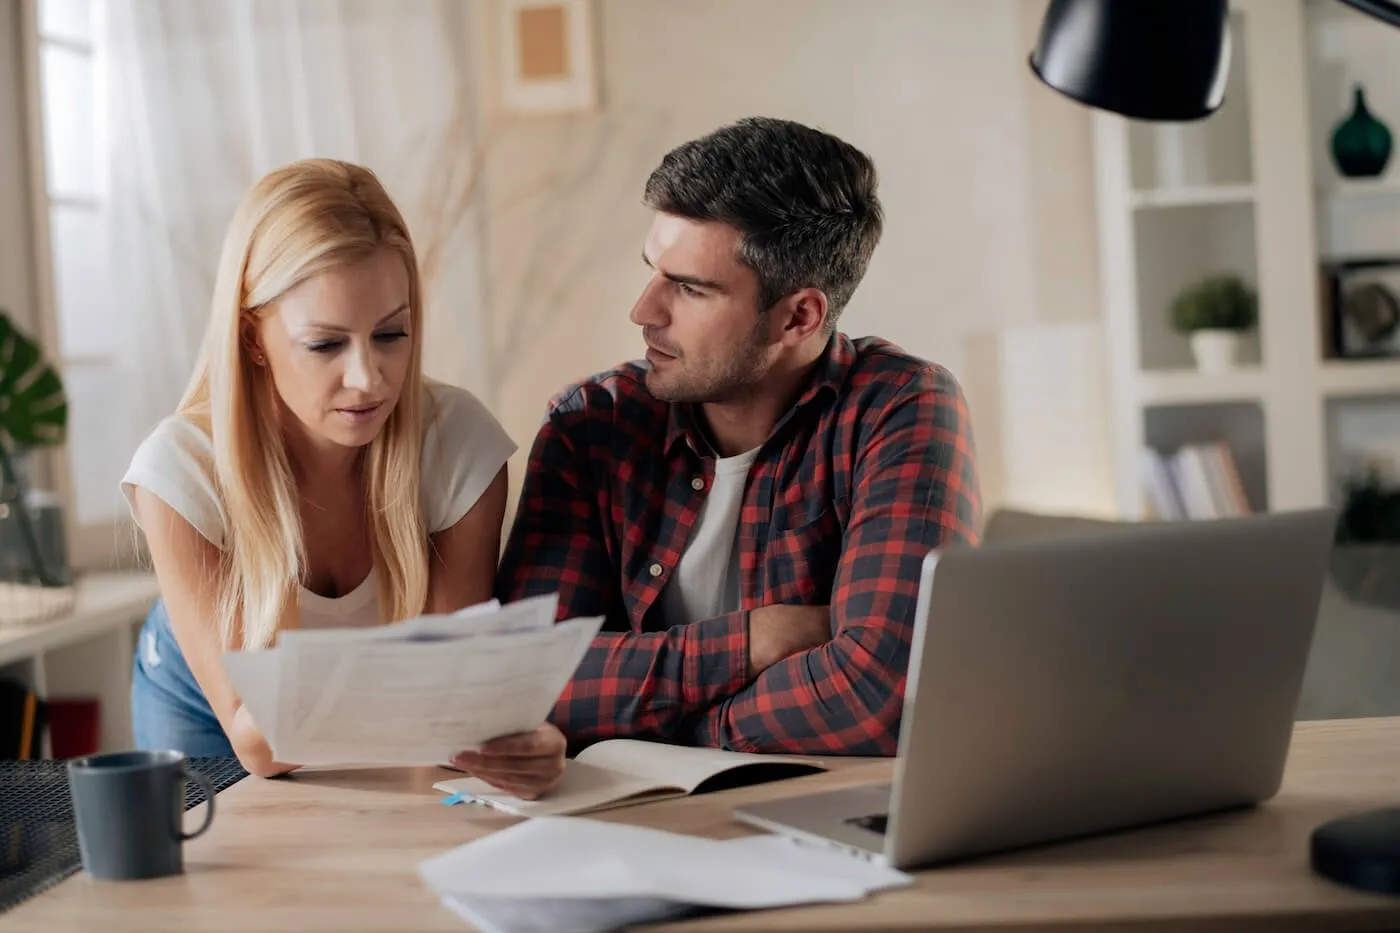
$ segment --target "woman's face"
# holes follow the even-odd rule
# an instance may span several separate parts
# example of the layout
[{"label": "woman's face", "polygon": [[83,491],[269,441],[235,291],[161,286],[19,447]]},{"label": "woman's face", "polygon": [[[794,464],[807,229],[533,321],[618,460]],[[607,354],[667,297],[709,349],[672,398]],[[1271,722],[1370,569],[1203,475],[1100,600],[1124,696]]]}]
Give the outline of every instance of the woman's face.
[{"label": "woman's face", "polygon": [[408,371],[413,339],[409,301],[409,276],[401,255],[386,249],[359,263],[333,269],[302,282],[275,301],[258,324],[257,337],[262,353],[253,357],[268,369],[282,406],[293,415],[313,444],[355,448],[369,444],[382,428],[398,400]]}]

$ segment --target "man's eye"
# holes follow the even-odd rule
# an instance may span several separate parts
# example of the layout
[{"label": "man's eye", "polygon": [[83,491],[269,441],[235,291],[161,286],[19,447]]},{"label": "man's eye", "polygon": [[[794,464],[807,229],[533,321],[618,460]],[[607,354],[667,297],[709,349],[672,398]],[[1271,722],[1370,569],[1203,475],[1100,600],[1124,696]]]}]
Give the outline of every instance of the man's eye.
[{"label": "man's eye", "polygon": [[678,284],[681,291],[688,296],[693,297],[702,297],[702,292],[690,285],[682,282]]}]

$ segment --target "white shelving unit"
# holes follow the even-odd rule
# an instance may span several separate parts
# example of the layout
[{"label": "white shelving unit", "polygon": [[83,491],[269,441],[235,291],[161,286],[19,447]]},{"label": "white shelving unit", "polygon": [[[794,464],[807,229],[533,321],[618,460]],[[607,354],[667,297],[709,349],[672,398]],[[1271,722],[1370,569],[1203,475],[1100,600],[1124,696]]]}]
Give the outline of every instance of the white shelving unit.
[{"label": "white shelving unit", "polygon": [[[0,676],[14,677],[41,697],[56,698],[71,696],[94,697],[101,703],[101,751],[111,751],[131,748],[130,677],[137,635],[144,618],[158,597],[158,586],[154,575],[134,572],[89,574],[78,579],[76,601],[71,610],[46,621],[0,625]],[[46,735],[45,756],[51,752]]]},{"label": "white shelving unit", "polygon": [[1140,371],[1137,385],[1139,406],[1153,406],[1216,402],[1260,402],[1266,394],[1265,370],[1258,366],[1240,366],[1238,371],[1218,374],[1203,374],[1187,370]]},{"label": "white shelving unit", "polygon": [[1324,393],[1330,396],[1368,396],[1400,393],[1400,361],[1342,361],[1330,360],[1323,363],[1321,369],[1321,386]]},{"label": "white shelving unit", "polygon": [[[1212,118],[1187,124],[1152,124],[1097,111],[1093,118],[1115,498],[1120,518],[1137,519],[1147,514],[1142,450],[1218,440],[1230,445],[1255,510],[1307,508],[1334,501],[1346,453],[1337,438],[1371,431],[1379,398],[1395,396],[1396,451],[1400,453],[1400,360],[1329,359],[1323,326],[1325,299],[1319,264],[1325,259],[1400,253],[1400,151],[1386,175],[1374,180],[1342,179],[1329,161],[1330,128],[1350,111],[1350,86],[1360,80],[1367,88],[1372,110],[1391,126],[1400,144],[1400,56],[1400,33],[1358,14],[1336,14],[1331,0],[1234,0],[1231,5],[1233,54],[1225,104]],[[1170,302],[1177,292],[1211,273],[1235,273],[1258,290],[1260,323],[1236,370],[1215,375],[1196,371],[1186,337],[1168,327]],[[1367,406],[1368,428],[1339,426],[1350,399]]]},{"label": "white shelving unit", "polygon": [[1172,187],[1129,191],[1129,203],[1136,208],[1175,207],[1186,207],[1231,204],[1251,204],[1256,196],[1252,185],[1240,184],[1236,185],[1203,185]]},{"label": "white shelving unit", "polygon": [[1330,179],[1317,183],[1319,197],[1330,198],[1373,198],[1379,196],[1400,198],[1400,177],[1393,176],[1374,179]]}]

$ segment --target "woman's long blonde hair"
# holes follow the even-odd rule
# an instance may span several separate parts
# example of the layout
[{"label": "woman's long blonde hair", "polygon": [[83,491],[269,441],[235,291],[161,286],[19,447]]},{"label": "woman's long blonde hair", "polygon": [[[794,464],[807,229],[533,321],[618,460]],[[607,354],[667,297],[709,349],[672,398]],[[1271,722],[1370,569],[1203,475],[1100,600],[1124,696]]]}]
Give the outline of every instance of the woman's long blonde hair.
[{"label": "woman's long blonde hair", "polygon": [[414,247],[402,216],[375,175],[367,168],[335,160],[311,159],[286,165],[258,180],[239,205],[225,236],[201,358],[176,413],[206,430],[212,438],[217,486],[227,513],[217,607],[224,646],[258,649],[273,644],[280,629],[297,624],[297,593],[306,565],[298,492],[279,424],[279,411],[270,377],[250,360],[244,332],[280,296],[303,281],[327,270],[362,261],[386,248],[400,254],[408,271],[411,354],[400,398],[365,456],[366,508],[382,619],[394,622],[422,612],[428,587],[427,538],[419,503],[422,409],[422,318],[420,273]]}]

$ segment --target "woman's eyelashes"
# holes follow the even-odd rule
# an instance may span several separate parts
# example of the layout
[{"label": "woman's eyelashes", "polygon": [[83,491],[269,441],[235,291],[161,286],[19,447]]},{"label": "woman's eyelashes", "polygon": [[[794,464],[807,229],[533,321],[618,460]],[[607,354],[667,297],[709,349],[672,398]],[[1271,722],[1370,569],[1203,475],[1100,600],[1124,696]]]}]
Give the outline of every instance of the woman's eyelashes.
[{"label": "woman's eyelashes", "polygon": [[[315,353],[329,355],[337,352],[346,346],[348,341],[338,338],[327,340],[319,340],[311,342],[306,345],[308,350]],[[407,332],[402,329],[388,331],[373,334],[374,342],[381,345],[390,345],[407,337]]]}]

